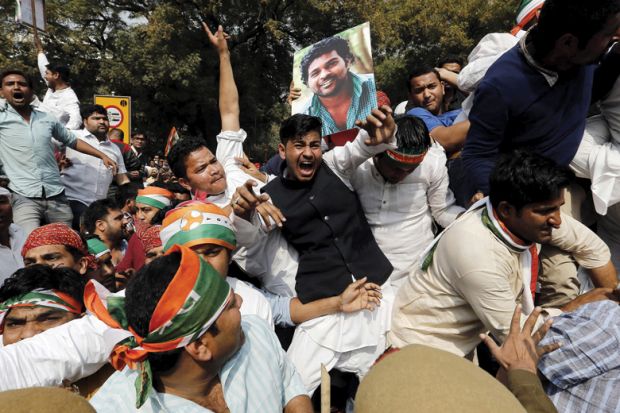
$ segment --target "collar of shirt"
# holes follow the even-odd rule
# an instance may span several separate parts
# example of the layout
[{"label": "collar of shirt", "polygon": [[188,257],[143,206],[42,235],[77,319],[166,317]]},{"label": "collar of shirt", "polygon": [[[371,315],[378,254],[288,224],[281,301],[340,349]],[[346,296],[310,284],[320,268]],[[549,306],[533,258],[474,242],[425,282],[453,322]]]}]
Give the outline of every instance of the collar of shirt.
[{"label": "collar of shirt", "polygon": [[94,147],[94,144],[103,145],[111,145],[112,143],[107,137],[102,141],[99,140],[95,135],[90,132],[85,128],[78,131],[76,131],[76,135],[83,139],[83,140],[92,142]]},{"label": "collar of shirt", "polygon": [[521,37],[518,44],[520,52],[522,53],[528,64],[541,73],[548,83],[550,87],[553,87],[558,80],[559,76],[557,72],[547,69],[539,65],[531,54],[527,47],[527,39],[530,32],[529,31]]}]

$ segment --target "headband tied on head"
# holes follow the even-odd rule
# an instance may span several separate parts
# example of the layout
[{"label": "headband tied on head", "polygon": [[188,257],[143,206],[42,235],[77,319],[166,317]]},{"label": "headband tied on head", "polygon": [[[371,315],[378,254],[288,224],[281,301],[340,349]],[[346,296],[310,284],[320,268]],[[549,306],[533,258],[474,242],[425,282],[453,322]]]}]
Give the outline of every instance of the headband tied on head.
[{"label": "headband tied on head", "polygon": [[166,253],[181,252],[180,265],[172,280],[159,300],[149,322],[148,334],[142,338],[128,324],[125,308],[125,297],[110,292],[93,279],[88,282],[85,289],[84,302],[88,310],[113,329],[125,330],[128,337],[116,345],[111,356],[111,363],[118,370],[122,370],[126,364],[129,368],[140,371],[136,380],[136,407],[139,408],[145,401],[152,388],[152,375],[148,358],[149,353],[167,352],[184,347],[201,337],[214,323],[233,297],[231,288],[221,276],[206,262],[188,248],[176,245]]},{"label": "headband tied on head", "polygon": [[385,153],[389,159],[403,167],[407,168],[418,165],[422,162],[426,155],[427,151],[420,154],[407,154],[393,150],[387,150]]},{"label": "headband tied on head", "polygon": [[94,257],[88,251],[82,239],[78,233],[65,224],[61,223],[54,223],[42,226],[32,231],[25,241],[21,254],[24,258],[28,251],[34,248],[50,245],[61,245],[73,247],[82,255],[87,258],[89,269],[94,270],[98,268]]},{"label": "headband tied on head", "polygon": [[17,307],[43,307],[56,309],[81,315],[83,306],[80,302],[75,299],[68,294],[55,290],[37,289],[9,299],[0,304],[0,333],[3,333],[3,324],[4,318],[10,309]]},{"label": "headband tied on head", "polygon": [[97,259],[106,254],[111,252],[107,245],[102,241],[98,238],[91,238],[87,240],[87,244],[89,253],[93,255]]},{"label": "headband tied on head", "polygon": [[163,221],[160,236],[166,252],[175,244],[191,247],[206,244],[214,244],[222,246],[230,250],[234,250],[236,246],[235,230],[230,219],[224,211],[214,204],[197,201],[186,201],[167,213]]},{"label": "headband tied on head", "polygon": [[147,187],[138,191],[137,196],[135,202],[144,204],[149,205],[156,208],[161,209],[171,205],[171,203],[174,198],[174,194],[166,189],[152,186]]},{"label": "headband tied on head", "polygon": [[516,35],[519,31],[524,29],[525,26],[535,17],[537,12],[542,8],[544,4],[544,0],[522,0],[519,5],[517,10],[516,25],[511,31],[511,35]]}]

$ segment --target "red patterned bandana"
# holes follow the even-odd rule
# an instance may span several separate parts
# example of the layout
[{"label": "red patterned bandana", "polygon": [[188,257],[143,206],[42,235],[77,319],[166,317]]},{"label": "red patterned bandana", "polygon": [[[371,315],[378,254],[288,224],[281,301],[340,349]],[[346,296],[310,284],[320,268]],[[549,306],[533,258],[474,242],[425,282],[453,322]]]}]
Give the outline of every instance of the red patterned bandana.
[{"label": "red patterned bandana", "polygon": [[29,250],[37,247],[49,245],[61,245],[70,246],[76,249],[88,259],[88,265],[89,269],[97,269],[94,257],[88,253],[87,248],[78,233],[65,224],[59,223],[54,223],[39,227],[30,233],[22,249],[23,258]]},{"label": "red patterned bandana", "polygon": [[154,248],[162,246],[162,242],[160,236],[161,225],[154,225],[137,234],[139,238],[142,243],[145,253]]}]

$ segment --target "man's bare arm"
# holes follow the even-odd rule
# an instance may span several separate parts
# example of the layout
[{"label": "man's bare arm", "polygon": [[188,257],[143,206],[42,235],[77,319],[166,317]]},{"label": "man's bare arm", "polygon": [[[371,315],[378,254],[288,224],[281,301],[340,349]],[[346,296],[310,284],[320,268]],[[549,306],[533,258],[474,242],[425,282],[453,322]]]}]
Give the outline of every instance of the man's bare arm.
[{"label": "man's bare arm", "polygon": [[465,121],[456,123],[449,127],[443,126],[439,126],[435,128],[430,132],[430,136],[440,144],[448,154],[456,152],[463,148],[469,130],[470,122],[468,121]]},{"label": "man's bare arm", "polygon": [[618,282],[616,272],[616,270],[610,259],[608,263],[600,267],[589,269],[586,270],[595,287],[610,288],[615,288]]},{"label": "man's bare arm", "polygon": [[230,54],[227,43],[228,36],[223,30],[222,25],[219,26],[217,31],[214,35],[203,21],[204,29],[208,36],[210,41],[217,51],[219,56],[220,64],[219,97],[219,105],[222,127],[222,131],[237,131],[240,129],[239,116],[240,112],[239,105],[239,97],[237,88],[235,82],[230,58]]},{"label": "man's bare arm", "polygon": [[298,395],[289,401],[286,405],[284,411],[286,413],[314,413],[311,402],[310,398],[306,395]]}]

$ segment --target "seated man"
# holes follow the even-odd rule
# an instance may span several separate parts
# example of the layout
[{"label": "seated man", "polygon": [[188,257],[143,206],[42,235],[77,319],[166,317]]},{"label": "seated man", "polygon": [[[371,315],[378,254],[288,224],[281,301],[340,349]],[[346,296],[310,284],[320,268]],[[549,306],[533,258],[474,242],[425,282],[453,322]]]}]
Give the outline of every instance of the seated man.
[{"label": "seated man", "polygon": [[127,223],[127,219],[114,201],[106,198],[107,199],[98,200],[89,205],[85,211],[83,217],[83,232],[89,235],[97,235],[111,251],[112,258],[112,262],[116,267],[122,259],[127,249],[127,244],[124,227]]},{"label": "seated man", "polygon": [[85,300],[90,311],[113,328],[124,331],[126,339],[119,344],[112,359],[117,369],[127,368],[112,375],[90,402],[99,412],[116,412],[133,410],[200,412],[206,411],[255,412],[312,412],[311,405],[302,383],[280,346],[275,335],[263,321],[253,316],[241,317],[239,310],[241,299],[211,266],[186,247],[174,246],[162,257],[142,268],[128,286],[124,300],[109,295],[101,286],[93,282],[86,287]]},{"label": "seated man", "polygon": [[88,277],[96,280],[112,291],[116,291],[115,268],[112,262],[112,258],[110,250],[107,245],[103,243],[99,237],[95,235],[87,239],[88,252],[93,256],[98,267],[97,270],[90,272]]},{"label": "seated man", "polygon": [[[298,299],[304,304],[339,295],[355,280],[365,279],[383,288],[383,304],[374,312],[362,311],[349,314],[341,312],[307,321],[298,326],[288,353],[299,371],[309,392],[313,393],[320,381],[320,366],[323,362],[328,370],[336,368],[363,376],[378,355],[383,352],[391,289],[387,281],[393,268],[376,243],[350,182],[352,176],[359,165],[372,156],[395,146],[392,142],[395,126],[389,107],[383,107],[358,124],[362,129],[355,140],[322,155],[320,138],[321,122],[318,118],[299,114],[284,121],[280,131],[279,153],[286,161],[282,175],[273,180],[262,189],[272,198],[274,206],[269,203],[248,203],[246,198],[237,197],[234,202],[235,214],[245,217],[255,206],[260,214],[262,205],[268,205],[281,229],[280,234],[299,252],[299,263],[294,283]],[[273,228],[268,219],[263,222]],[[259,200],[264,201],[264,193]]]},{"label": "seated man", "polygon": [[162,224],[160,235],[164,252],[168,251],[175,245],[182,245],[192,249],[211,265],[231,286],[243,300],[241,307],[242,314],[252,314],[260,317],[273,327],[273,319],[270,305],[261,292],[246,282],[228,276],[228,267],[237,244],[235,227],[224,210],[213,204],[209,204],[199,201],[188,201],[181,204],[168,213]]},{"label": "seated man", "polygon": [[66,268],[54,268],[44,265],[31,265],[16,272],[0,286],[0,333],[2,333],[2,344],[6,346],[33,336],[46,330],[61,325],[81,316],[83,309],[83,303],[82,299],[86,279],[72,269]]},{"label": "seated man", "polygon": [[[507,334],[515,303],[522,302],[525,315],[532,311],[537,282],[538,244],[549,244],[571,253],[579,264],[586,269],[597,287],[611,287],[616,285],[616,276],[607,246],[589,229],[575,220],[560,213],[559,207],[564,203],[564,189],[569,184],[570,173],[544,157],[523,151],[518,151],[502,158],[493,172],[490,182],[490,196],[480,201],[452,224],[427,249],[427,253],[419,269],[412,273],[399,290],[395,302],[389,341],[398,348],[415,343],[428,345],[464,356],[470,355],[480,341],[479,334],[489,331],[501,342]],[[604,299],[611,294],[612,288],[598,288],[569,302],[560,310],[571,311],[589,301]],[[547,309],[548,314],[558,313],[558,309]]]},{"label": "seated man", "polygon": [[28,236],[22,249],[22,255],[26,266],[37,264],[42,264],[54,267],[65,267],[70,268],[85,276],[88,271],[96,269],[95,260],[88,252],[83,240],[78,233],[65,224],[57,223],[42,226],[36,229]]},{"label": "seated man", "polygon": [[427,128],[421,119],[411,116],[396,117],[397,130],[396,134],[397,148],[383,152],[364,162],[353,174],[351,183],[358,195],[365,215],[378,245],[395,268],[389,279],[396,288],[402,283],[413,267],[421,254],[434,237],[434,219],[441,227],[446,227],[464,210],[455,204],[455,199],[448,185],[448,174],[444,150],[437,144],[432,145]]}]

